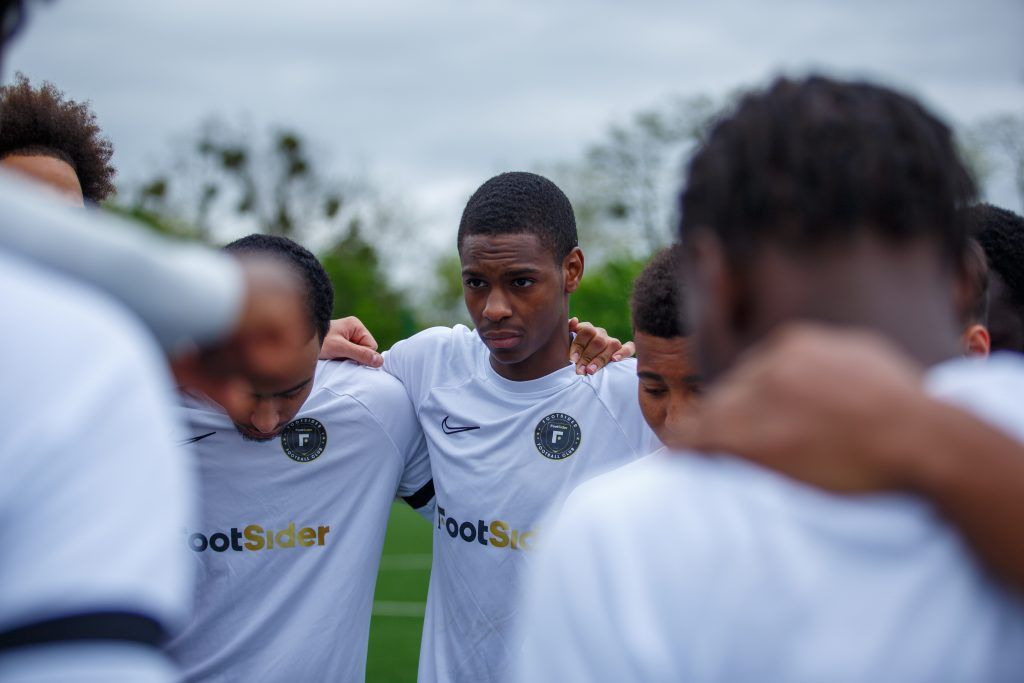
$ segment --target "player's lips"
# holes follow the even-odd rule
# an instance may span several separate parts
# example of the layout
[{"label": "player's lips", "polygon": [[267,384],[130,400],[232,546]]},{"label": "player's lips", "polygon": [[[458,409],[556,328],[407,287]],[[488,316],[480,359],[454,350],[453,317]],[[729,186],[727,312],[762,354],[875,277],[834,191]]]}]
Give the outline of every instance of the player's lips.
[{"label": "player's lips", "polygon": [[522,333],[506,331],[482,332],[482,338],[488,347],[494,349],[507,349],[515,347],[522,339]]},{"label": "player's lips", "polygon": [[236,424],[236,426],[244,435],[256,440],[268,440],[277,437],[281,432],[283,428],[279,428],[269,433],[265,433],[246,425],[240,425]]}]

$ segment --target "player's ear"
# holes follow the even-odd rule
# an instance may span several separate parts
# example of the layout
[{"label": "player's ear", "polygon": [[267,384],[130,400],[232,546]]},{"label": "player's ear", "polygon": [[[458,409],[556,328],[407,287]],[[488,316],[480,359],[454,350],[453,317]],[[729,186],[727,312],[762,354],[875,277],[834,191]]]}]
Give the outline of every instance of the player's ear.
[{"label": "player's ear", "polygon": [[991,342],[989,332],[985,326],[978,324],[973,324],[965,332],[963,336],[965,355],[972,357],[986,357],[990,354]]},{"label": "player's ear", "polygon": [[562,266],[563,276],[565,284],[565,293],[574,293],[579,286],[584,270],[584,256],[582,250],[578,247],[574,247],[567,256],[563,259]]}]

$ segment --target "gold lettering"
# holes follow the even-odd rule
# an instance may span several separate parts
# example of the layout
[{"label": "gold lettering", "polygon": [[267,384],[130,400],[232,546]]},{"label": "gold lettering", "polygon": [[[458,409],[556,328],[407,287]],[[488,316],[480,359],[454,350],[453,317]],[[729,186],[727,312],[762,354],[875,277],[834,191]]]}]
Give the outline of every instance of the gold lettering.
[{"label": "gold lettering", "polygon": [[509,527],[504,521],[497,520],[491,523],[490,528],[491,535],[489,541],[494,547],[503,548],[509,546],[509,539],[507,532]]},{"label": "gold lettering", "polygon": [[295,525],[294,522],[289,524],[286,528],[278,532],[276,537],[276,541],[279,547],[284,548],[291,548],[295,546]]},{"label": "gold lettering", "polygon": [[245,526],[244,533],[245,540],[244,547],[248,550],[257,551],[263,549],[264,543],[262,536],[263,532],[263,528],[255,524]]},{"label": "gold lettering", "polygon": [[314,545],[316,541],[316,531],[309,527],[305,527],[298,531],[298,542],[301,547],[310,547]]}]

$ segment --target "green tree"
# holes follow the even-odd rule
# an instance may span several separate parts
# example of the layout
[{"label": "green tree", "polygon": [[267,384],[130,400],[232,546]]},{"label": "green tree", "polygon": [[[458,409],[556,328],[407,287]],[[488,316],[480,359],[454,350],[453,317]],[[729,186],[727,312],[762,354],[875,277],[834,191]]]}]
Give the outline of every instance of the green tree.
[{"label": "green tree", "polygon": [[[159,231],[213,243],[254,232],[281,235],[303,243],[318,255],[335,287],[335,317],[358,315],[384,349],[419,330],[418,318],[405,293],[392,285],[376,245],[391,242],[407,227],[400,203],[387,201],[369,182],[330,180],[322,170],[322,160],[316,160],[303,136],[288,128],[274,128],[262,136],[251,135],[239,127],[208,121],[196,133],[192,144],[182,145],[168,168],[129,192],[130,204],[110,208]],[[375,236],[373,245],[363,237],[368,234]]]},{"label": "green tree", "polygon": [[632,329],[630,307],[630,298],[634,282],[646,263],[646,259],[626,254],[613,257],[591,270],[587,270],[579,288],[570,299],[571,314],[608,330],[609,334],[624,341],[632,339]]},{"label": "green tree", "polygon": [[377,250],[362,238],[359,226],[355,224],[349,231],[346,237],[321,254],[320,258],[335,288],[334,317],[357,316],[373,334],[382,350],[390,348],[394,343],[419,331],[420,325],[415,311],[409,306],[403,293],[391,287],[381,265]]},{"label": "green tree", "polygon": [[179,222],[191,226],[196,237],[209,242],[251,232],[281,235],[300,241],[335,236],[356,218],[366,223],[379,198],[369,183],[355,178],[333,178],[323,172],[323,160],[317,158],[303,135],[288,127],[275,127],[258,134],[242,126],[210,118],[175,148],[176,152],[165,169],[139,185],[129,195],[129,210],[146,214],[173,217]]}]

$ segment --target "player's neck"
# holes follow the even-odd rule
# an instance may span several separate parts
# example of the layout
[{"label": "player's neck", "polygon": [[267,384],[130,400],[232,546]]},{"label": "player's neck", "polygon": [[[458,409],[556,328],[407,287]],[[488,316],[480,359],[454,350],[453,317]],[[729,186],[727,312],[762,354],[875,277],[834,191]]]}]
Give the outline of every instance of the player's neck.
[{"label": "player's neck", "polygon": [[756,326],[763,331],[789,319],[812,319],[838,325],[869,328],[878,331],[897,343],[923,365],[932,365],[960,354],[959,330],[953,306],[953,287],[949,274],[936,267],[935,257],[925,252],[895,254],[888,250],[866,249],[862,251],[855,248],[840,258],[823,260],[813,268],[781,268],[762,273],[758,279],[772,284],[759,288],[763,318]]},{"label": "player's neck", "polygon": [[542,378],[567,366],[569,362],[568,358],[571,341],[567,322],[565,327],[555,334],[539,349],[521,362],[513,364],[499,364],[492,355],[489,360],[492,368],[497,374],[506,379],[513,381],[528,381]]}]

